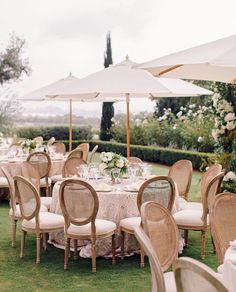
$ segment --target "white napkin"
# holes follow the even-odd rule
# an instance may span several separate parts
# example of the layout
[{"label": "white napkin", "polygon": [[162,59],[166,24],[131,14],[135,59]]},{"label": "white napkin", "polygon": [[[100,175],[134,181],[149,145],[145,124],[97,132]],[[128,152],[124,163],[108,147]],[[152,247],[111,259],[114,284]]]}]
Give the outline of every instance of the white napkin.
[{"label": "white napkin", "polygon": [[126,190],[131,191],[139,191],[141,184],[139,183],[131,183],[130,185],[126,186]]},{"label": "white napkin", "polygon": [[96,191],[101,191],[99,192],[106,191],[111,191],[112,189],[110,185],[109,187],[109,185],[105,183],[101,183],[95,186],[94,187]]}]

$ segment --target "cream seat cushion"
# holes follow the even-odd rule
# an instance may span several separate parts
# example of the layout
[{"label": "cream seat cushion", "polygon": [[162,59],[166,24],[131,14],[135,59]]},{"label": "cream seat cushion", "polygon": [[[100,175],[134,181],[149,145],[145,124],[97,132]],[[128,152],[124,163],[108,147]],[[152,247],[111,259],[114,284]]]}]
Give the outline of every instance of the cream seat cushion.
[{"label": "cream seat cushion", "polygon": [[[39,221],[40,229],[63,229],[64,227],[64,217],[61,215],[56,214],[48,212],[40,212],[39,215]],[[22,222],[22,226],[23,228],[32,229],[36,229],[35,218],[34,218],[30,220],[25,220],[25,218]]]},{"label": "cream seat cushion", "polygon": [[0,177],[0,188],[8,188],[8,182],[6,178],[4,177]]},{"label": "cream seat cushion", "polygon": [[[200,227],[204,224],[203,223],[201,219],[202,215],[202,211],[200,210],[187,209],[174,213],[173,216],[177,225],[194,226]],[[207,225],[209,225],[209,216],[207,216]]]},{"label": "cream seat cushion", "polygon": [[49,211],[51,205],[52,199],[52,197],[40,197],[42,205],[46,206]]},{"label": "cream seat cushion", "polygon": [[[96,233],[97,236],[107,234],[116,230],[116,224],[110,221],[101,219],[95,219]],[[72,235],[86,236],[90,236],[91,234],[91,223],[88,223],[88,224],[80,226],[77,226],[73,224],[70,225],[67,231],[67,235]]]},{"label": "cream seat cushion", "polygon": [[[46,187],[46,179],[45,178],[41,178],[40,181],[40,187]],[[49,176],[48,180],[48,184],[50,187],[51,183],[51,179]]]},{"label": "cream seat cushion", "polygon": [[165,283],[166,291],[167,292],[177,292],[175,280],[174,273],[172,272],[167,272],[163,274]]},{"label": "cream seat cushion", "polygon": [[202,212],[203,208],[202,203],[196,202],[187,202],[186,206],[185,204],[185,209],[197,210],[201,210]]},{"label": "cream seat cushion", "polygon": [[[20,218],[22,217],[20,207],[19,203],[18,205],[17,203],[16,208],[15,216]],[[40,212],[48,212],[48,208],[44,205],[41,205]],[[11,207],[10,209],[9,214],[11,216],[13,215],[13,211]]]},{"label": "cream seat cushion", "polygon": [[139,226],[141,223],[141,217],[131,217],[129,218],[125,218],[120,221],[120,227],[122,227],[129,230],[134,231],[135,227]]}]

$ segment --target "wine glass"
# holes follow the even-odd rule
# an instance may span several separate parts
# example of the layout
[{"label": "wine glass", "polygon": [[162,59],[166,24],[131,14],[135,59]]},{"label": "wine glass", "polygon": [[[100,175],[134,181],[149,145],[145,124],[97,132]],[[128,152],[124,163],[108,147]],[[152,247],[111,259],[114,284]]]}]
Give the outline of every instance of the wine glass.
[{"label": "wine glass", "polygon": [[151,172],[151,166],[147,164],[143,164],[141,165],[142,175],[144,179],[146,179],[150,176]]},{"label": "wine glass", "polygon": [[120,168],[115,168],[111,170],[111,175],[114,182],[114,184],[115,184],[119,183],[119,179],[118,181],[120,174]]}]

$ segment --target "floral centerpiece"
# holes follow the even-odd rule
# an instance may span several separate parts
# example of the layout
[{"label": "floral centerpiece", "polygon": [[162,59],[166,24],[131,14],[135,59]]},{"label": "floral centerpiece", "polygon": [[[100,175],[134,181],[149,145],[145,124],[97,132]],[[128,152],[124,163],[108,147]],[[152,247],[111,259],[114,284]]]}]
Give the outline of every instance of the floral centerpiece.
[{"label": "floral centerpiece", "polygon": [[128,167],[128,163],[127,159],[120,155],[112,152],[102,152],[100,156],[101,160],[101,164],[99,165],[99,169],[101,173],[104,173],[106,169],[110,170],[115,168],[119,168],[122,174],[126,173],[127,167]]},{"label": "floral centerpiece", "polygon": [[37,143],[35,140],[26,139],[21,145],[22,149],[30,152],[35,149],[36,149]]},{"label": "floral centerpiece", "polygon": [[236,174],[234,172],[230,171],[224,176],[222,186],[222,189],[223,191],[236,192]]}]

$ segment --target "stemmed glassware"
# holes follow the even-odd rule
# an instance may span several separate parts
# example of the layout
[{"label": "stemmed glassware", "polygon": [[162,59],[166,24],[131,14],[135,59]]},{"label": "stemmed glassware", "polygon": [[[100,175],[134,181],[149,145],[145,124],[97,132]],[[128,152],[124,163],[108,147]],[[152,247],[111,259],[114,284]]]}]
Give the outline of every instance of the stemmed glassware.
[{"label": "stemmed glassware", "polygon": [[88,175],[88,166],[86,165],[81,165],[77,167],[78,174],[80,178],[82,178],[87,179]]},{"label": "stemmed glassware", "polygon": [[115,184],[119,183],[120,169],[121,168],[115,168],[111,170],[111,174],[114,184]]},{"label": "stemmed glassware", "polygon": [[148,178],[151,174],[151,165],[145,164],[144,164],[140,165],[140,166],[143,178],[145,179],[149,179]]}]

